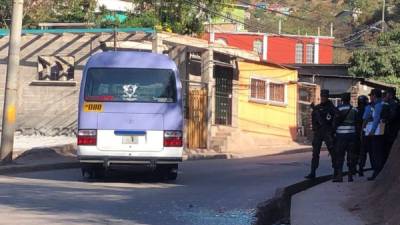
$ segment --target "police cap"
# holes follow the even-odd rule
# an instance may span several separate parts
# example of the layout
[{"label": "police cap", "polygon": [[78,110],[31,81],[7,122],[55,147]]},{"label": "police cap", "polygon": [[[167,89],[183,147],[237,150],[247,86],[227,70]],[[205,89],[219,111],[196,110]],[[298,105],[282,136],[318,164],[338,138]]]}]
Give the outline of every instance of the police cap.
[{"label": "police cap", "polygon": [[351,94],[349,93],[343,93],[341,96],[341,100],[344,102],[350,102],[351,96]]},{"label": "police cap", "polygon": [[360,95],[362,96],[359,96],[357,100],[360,105],[360,103],[363,104],[367,104],[368,102],[368,97],[364,95]]},{"label": "police cap", "polygon": [[382,90],[378,89],[372,89],[369,95],[370,96],[374,96],[378,98],[381,98],[382,96]]},{"label": "police cap", "polygon": [[325,89],[322,89],[320,92],[320,96],[323,97],[329,97],[329,90]]},{"label": "police cap", "polygon": [[385,93],[392,95],[392,96],[396,96],[396,89],[394,88],[390,88],[386,90]]}]

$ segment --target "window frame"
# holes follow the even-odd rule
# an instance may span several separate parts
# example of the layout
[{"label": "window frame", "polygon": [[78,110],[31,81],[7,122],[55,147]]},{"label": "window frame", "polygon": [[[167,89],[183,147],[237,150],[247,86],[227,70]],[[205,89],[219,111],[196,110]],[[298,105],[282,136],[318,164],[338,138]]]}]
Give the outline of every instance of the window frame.
[{"label": "window frame", "polygon": [[287,84],[283,82],[271,81],[269,82],[268,83],[268,93],[269,95],[271,94],[270,91],[271,87],[270,89],[270,84],[272,84],[283,85],[284,87],[283,92],[284,90],[283,96],[284,94],[284,98],[283,102],[280,101],[270,100],[270,95],[269,97],[268,95],[269,102],[275,105],[287,105]]},{"label": "window frame", "polygon": [[[268,94],[269,92],[268,88],[269,90],[268,80],[264,78],[255,76],[250,78],[250,83],[249,92],[250,90],[249,96],[252,101],[263,102],[267,102],[269,98]],[[264,87],[265,93],[264,92],[265,99],[261,99],[256,97],[252,97],[252,80],[257,80],[265,82],[265,86],[267,87]]]},{"label": "window frame", "polygon": [[[288,84],[285,82],[273,80],[264,77],[256,76],[256,75],[250,77],[249,94],[249,101],[252,102],[277,106],[282,106],[286,107],[288,104]],[[259,80],[264,81],[266,86],[265,89],[265,99],[261,99],[252,97],[252,88],[251,86],[252,80]],[[270,98],[270,84],[273,84],[284,85],[284,100],[283,102],[272,100]]]},{"label": "window frame", "polygon": [[[295,63],[298,64],[303,64],[304,60],[304,44],[299,42],[297,44],[296,42],[295,49]],[[299,57],[298,50],[298,46],[300,46],[301,44],[301,60],[298,60],[298,55]]]},{"label": "window frame", "polygon": [[[117,103],[136,103],[157,104],[174,104],[178,103],[179,99],[179,93],[177,85],[177,80],[175,71],[171,69],[161,69],[149,68],[151,69],[145,68],[130,68],[120,67],[116,68],[110,67],[92,67],[94,68],[89,68],[83,76],[84,81],[81,82],[84,82],[83,93],[83,97],[84,101],[91,102],[96,102]],[[172,102],[165,102],[145,101],[134,101],[116,100],[112,101],[98,100],[93,100],[87,99],[88,96],[86,95],[88,90],[87,89],[89,84],[88,83],[89,78],[91,69],[92,70],[96,70],[97,69],[106,69],[104,70],[111,69],[128,69],[149,70],[161,70],[168,71],[172,72],[171,77],[172,75],[174,85],[173,90],[174,88],[174,98]]]},{"label": "window frame", "polygon": [[[255,39],[257,40],[254,40],[252,44],[253,46],[253,51],[258,53],[260,55],[264,54],[263,53],[263,41],[259,39]],[[257,44],[256,43],[261,45],[259,46],[254,45]],[[256,49],[256,47],[259,47],[259,49]]]},{"label": "window frame", "polygon": [[[315,45],[310,43],[309,43],[305,45],[306,47],[306,64],[314,64],[315,54]],[[308,50],[311,49],[311,51]],[[310,58],[311,56],[311,60]]]}]

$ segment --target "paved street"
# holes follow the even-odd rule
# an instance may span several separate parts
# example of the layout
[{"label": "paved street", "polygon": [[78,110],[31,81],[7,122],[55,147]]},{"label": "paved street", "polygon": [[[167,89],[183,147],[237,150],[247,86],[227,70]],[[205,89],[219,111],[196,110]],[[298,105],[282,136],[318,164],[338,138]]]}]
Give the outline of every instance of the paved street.
[{"label": "paved street", "polygon": [[[0,176],[0,224],[138,224],[161,225],[242,225],[251,223],[257,204],[273,196],[276,189],[300,181],[308,171],[311,152],[302,154],[273,156],[232,160],[219,160],[187,161],[181,165],[179,179],[175,182],[160,182],[147,175],[142,175],[138,178],[126,174],[100,181],[89,182],[82,179],[79,169],[20,174],[9,176]],[[319,171],[321,175],[331,172],[325,151],[323,161]]]}]

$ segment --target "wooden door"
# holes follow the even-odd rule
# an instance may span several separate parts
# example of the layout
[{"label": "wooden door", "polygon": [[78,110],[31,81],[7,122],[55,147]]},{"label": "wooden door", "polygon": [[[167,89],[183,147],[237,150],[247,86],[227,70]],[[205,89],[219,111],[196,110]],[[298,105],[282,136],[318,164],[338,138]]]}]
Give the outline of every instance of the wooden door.
[{"label": "wooden door", "polygon": [[188,148],[194,149],[197,148],[207,148],[207,89],[194,89],[189,91],[188,115],[187,134]]}]

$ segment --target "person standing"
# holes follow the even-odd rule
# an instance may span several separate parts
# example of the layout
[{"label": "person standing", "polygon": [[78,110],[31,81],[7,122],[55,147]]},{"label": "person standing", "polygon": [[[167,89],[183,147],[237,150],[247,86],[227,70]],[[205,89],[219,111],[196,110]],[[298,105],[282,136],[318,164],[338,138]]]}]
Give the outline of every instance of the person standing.
[{"label": "person standing", "polygon": [[364,113],[369,106],[369,101],[367,96],[363,95],[362,95],[358,97],[357,102],[357,112],[356,129],[357,137],[355,147],[355,154],[357,154],[358,173],[360,177],[364,177],[364,169],[366,162],[368,151],[368,146],[370,145],[366,138],[365,134],[363,131],[363,121],[364,121],[363,117]]},{"label": "person standing", "polygon": [[383,106],[382,97],[382,91],[378,89],[373,89],[370,94],[371,102],[370,112],[366,111],[364,117],[366,118],[368,117],[368,113],[372,113],[372,121],[368,121],[365,128],[366,136],[371,137],[371,144],[370,155],[373,172],[372,176],[367,179],[371,181],[375,179],[382,169],[383,165],[383,161],[384,153],[383,149],[384,139],[384,125],[381,120],[381,114]]},{"label": "person standing", "polygon": [[386,91],[384,95],[384,101],[387,108],[387,113],[385,113],[385,123],[384,144],[383,167],[386,162],[390,154],[391,149],[394,142],[397,137],[398,132],[400,127],[400,119],[399,102],[397,98],[396,97],[396,92],[394,88],[391,88]]},{"label": "person standing", "polygon": [[356,132],[357,110],[350,103],[351,96],[350,93],[344,93],[341,98],[342,104],[337,107],[337,114],[334,121],[336,132],[335,155],[336,159],[335,164],[336,173],[334,179],[333,177],[333,182],[343,182],[343,166],[346,154],[348,159],[346,159],[349,172],[348,173],[348,181],[353,183],[353,176],[356,172],[357,158],[355,151],[355,146],[357,137]]},{"label": "person standing", "polygon": [[309,174],[304,178],[309,179],[314,179],[316,176],[316,171],[319,166],[320,151],[323,141],[325,143],[329,152],[331,156],[332,164],[333,169],[335,165],[334,142],[333,131],[334,133],[333,125],[333,121],[336,110],[334,105],[329,99],[329,90],[322,90],[320,95],[321,99],[321,103],[315,106],[312,105],[313,109],[312,114],[312,126],[313,132],[312,151],[311,170]]}]

